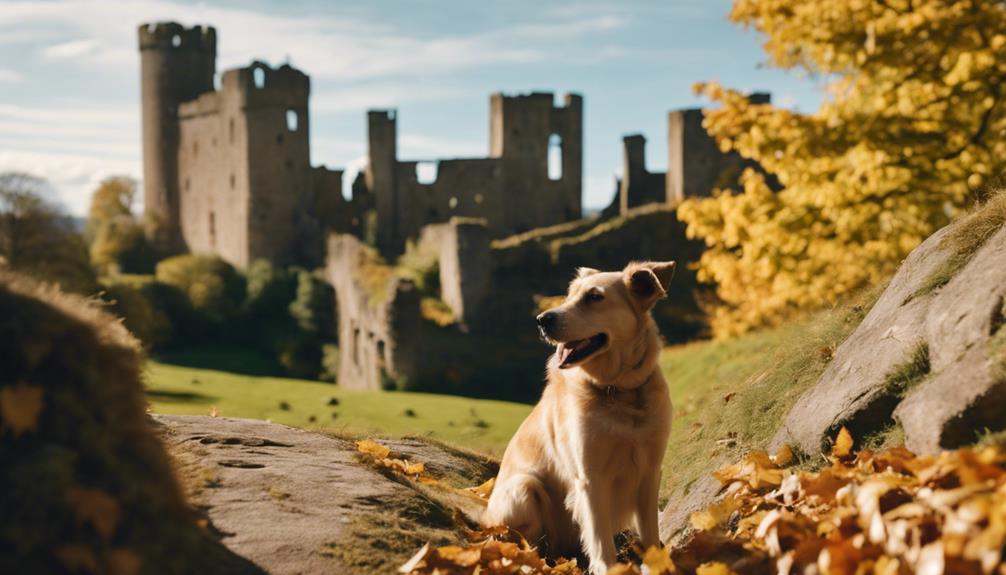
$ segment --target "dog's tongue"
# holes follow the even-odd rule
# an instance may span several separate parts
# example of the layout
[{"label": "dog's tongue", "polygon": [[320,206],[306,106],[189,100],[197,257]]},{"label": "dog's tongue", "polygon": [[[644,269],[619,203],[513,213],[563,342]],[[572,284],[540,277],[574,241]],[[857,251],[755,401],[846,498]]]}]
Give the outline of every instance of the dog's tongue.
[{"label": "dog's tongue", "polygon": [[563,343],[559,343],[558,350],[560,365],[565,365],[570,354],[578,348],[588,342],[587,338]]}]

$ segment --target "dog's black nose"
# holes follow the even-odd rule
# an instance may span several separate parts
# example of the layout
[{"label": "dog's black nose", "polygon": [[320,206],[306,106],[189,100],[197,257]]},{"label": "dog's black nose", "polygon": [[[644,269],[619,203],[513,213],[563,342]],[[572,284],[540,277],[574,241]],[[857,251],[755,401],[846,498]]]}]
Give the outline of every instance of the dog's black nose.
[{"label": "dog's black nose", "polygon": [[555,312],[549,311],[537,316],[536,320],[541,330],[547,333],[555,326],[558,316]]}]

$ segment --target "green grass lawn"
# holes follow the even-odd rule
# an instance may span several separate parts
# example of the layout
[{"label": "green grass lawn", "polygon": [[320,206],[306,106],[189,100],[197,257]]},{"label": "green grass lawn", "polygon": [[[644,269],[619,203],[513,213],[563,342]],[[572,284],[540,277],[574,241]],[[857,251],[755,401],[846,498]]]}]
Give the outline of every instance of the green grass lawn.
[{"label": "green grass lawn", "polygon": [[[421,435],[498,456],[531,407],[524,404],[421,393],[348,391],[332,384],[279,377],[248,375],[219,370],[171,365],[150,360],[146,372],[147,396],[154,412],[164,414],[209,414],[214,407],[220,416],[261,419],[293,426],[336,432],[343,435],[382,436]],[[335,398],[339,405],[329,405],[330,398]]]}]

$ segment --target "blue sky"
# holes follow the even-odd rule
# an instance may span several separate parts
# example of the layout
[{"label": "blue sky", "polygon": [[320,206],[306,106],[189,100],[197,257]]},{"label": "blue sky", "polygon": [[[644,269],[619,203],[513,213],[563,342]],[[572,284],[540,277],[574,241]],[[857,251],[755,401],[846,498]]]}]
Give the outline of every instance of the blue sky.
[{"label": "blue sky", "polygon": [[621,135],[642,132],[648,139],[647,159],[651,171],[666,168],[666,113],[670,109],[703,105],[690,91],[695,81],[716,80],[741,90],[771,90],[776,103],[811,112],[821,99],[820,86],[795,74],[764,67],[759,35],[727,22],[730,0],[691,0],[584,2],[449,0],[322,1],[318,0],[189,2],[184,0],[69,0],[46,2],[0,0],[0,171],[25,170],[50,179],[64,205],[75,214],[85,213],[89,195],[101,178],[113,174],[140,175],[139,66],[135,29],[142,22],[165,20],[216,26],[218,35],[218,72],[260,59],[275,65],[288,61],[312,76],[311,119],[313,163],[358,170],[365,153],[365,110],[395,106],[399,112],[399,157],[407,160],[488,155],[488,97],[491,92],[574,91],[584,95],[584,205],[596,208],[609,203],[621,161]]}]

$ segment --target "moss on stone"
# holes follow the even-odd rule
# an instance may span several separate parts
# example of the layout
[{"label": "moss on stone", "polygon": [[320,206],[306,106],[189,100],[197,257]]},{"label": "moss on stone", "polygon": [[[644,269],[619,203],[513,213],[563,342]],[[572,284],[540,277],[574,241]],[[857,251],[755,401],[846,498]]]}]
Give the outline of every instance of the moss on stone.
[{"label": "moss on stone", "polygon": [[[96,572],[113,572],[127,563],[141,572],[178,573],[255,573],[261,570],[231,553],[197,525],[197,517],[185,502],[169,461],[145,414],[139,345],[120,323],[99,309],[93,302],[9,273],[0,273],[0,341],[6,342],[0,353],[0,496],[3,520],[0,524],[0,572],[48,573],[78,571],[84,565]],[[32,406],[25,389],[35,390],[42,403]]]},{"label": "moss on stone", "polygon": [[990,238],[1006,224],[1006,190],[997,190],[989,195],[987,199],[972,211],[954,223],[942,242],[942,246],[948,249],[952,252],[943,264],[924,280],[920,287],[907,298],[906,302],[933,292],[947,284],[964,268],[974,255]]},{"label": "moss on stone", "polygon": [[885,394],[893,397],[904,398],[908,392],[922,382],[930,372],[929,345],[924,340],[920,340],[912,348],[909,354],[903,362],[897,365],[885,376],[884,387]]}]

